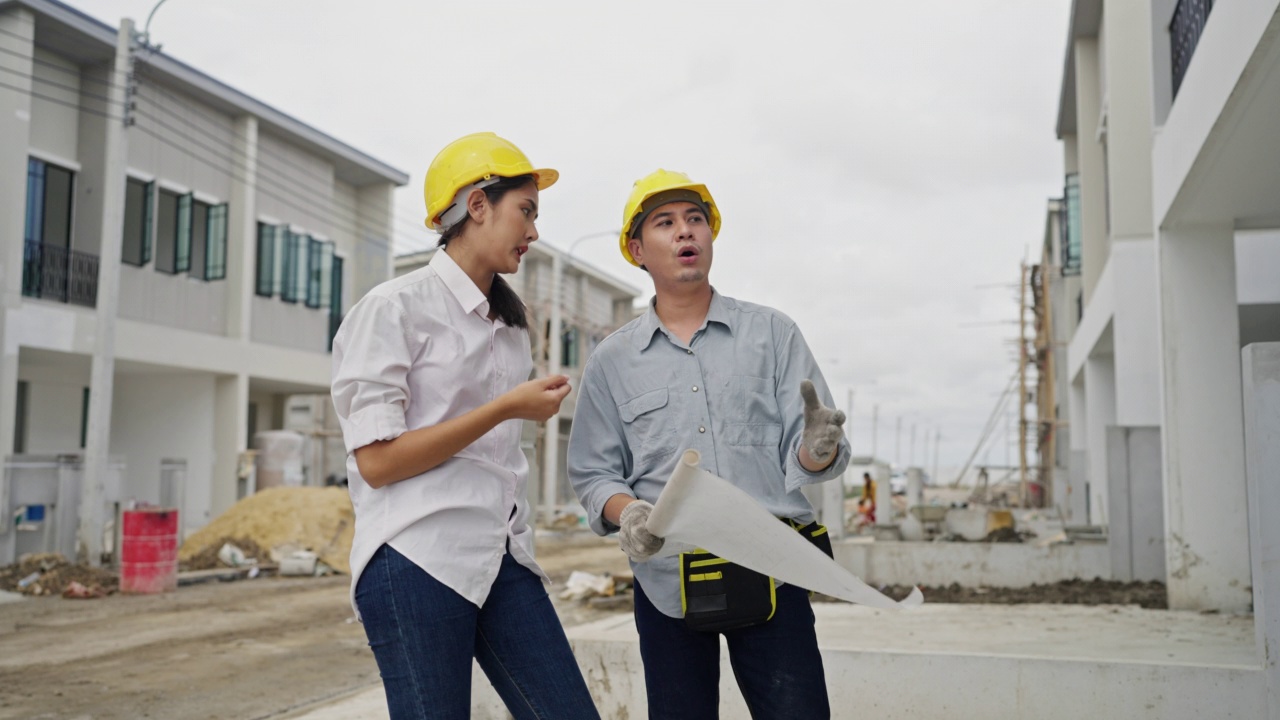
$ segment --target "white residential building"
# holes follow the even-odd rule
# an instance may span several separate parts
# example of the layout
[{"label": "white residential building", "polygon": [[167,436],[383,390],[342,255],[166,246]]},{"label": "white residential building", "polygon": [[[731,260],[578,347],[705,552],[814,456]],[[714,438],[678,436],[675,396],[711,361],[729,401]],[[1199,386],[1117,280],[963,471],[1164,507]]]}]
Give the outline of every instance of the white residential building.
[{"label": "white residential building", "polygon": [[[53,0],[0,0],[0,455],[83,453],[87,497],[158,502],[161,461],[186,461],[183,513],[186,530],[198,527],[230,506],[245,489],[238,481],[237,463],[255,431],[284,427],[287,395],[329,392],[331,335],[345,310],[370,287],[391,277],[392,191],[407,182],[407,175],[161,53],[131,43],[128,20],[119,31]],[[125,464],[119,487],[104,486],[108,456]]]},{"label": "white residential building", "polygon": [[1246,496],[1242,347],[1280,340],[1280,125],[1280,1],[1274,0],[1075,0],[1072,8],[1057,130],[1063,142],[1067,178],[1066,217],[1080,243],[1079,323],[1068,350],[1071,501],[1063,507],[1071,524],[1109,524],[1116,575],[1167,580],[1172,608],[1247,610],[1253,601]]},{"label": "white residential building", "polygon": [[[530,333],[536,377],[559,373],[569,376],[573,389],[563,402],[560,414],[543,424],[525,423],[522,441],[530,462],[529,497],[544,509],[544,515],[554,514],[561,506],[577,503],[564,471],[568,440],[582,371],[590,352],[609,334],[636,316],[635,303],[641,292],[546,242],[535,242],[522,258],[519,271],[507,279],[530,310]],[[402,275],[425,266],[437,249],[399,256],[395,259],[396,275]],[[549,485],[542,482],[542,477],[556,477],[556,482]],[[543,452],[548,445],[556,447],[556,453]]]}]

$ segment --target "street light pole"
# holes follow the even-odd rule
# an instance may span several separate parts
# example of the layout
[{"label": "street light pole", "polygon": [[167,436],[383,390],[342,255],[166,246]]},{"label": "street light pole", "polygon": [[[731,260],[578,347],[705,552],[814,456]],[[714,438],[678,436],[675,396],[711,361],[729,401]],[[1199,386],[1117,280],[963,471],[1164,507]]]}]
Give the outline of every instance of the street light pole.
[{"label": "street light pole", "polygon": [[[565,258],[572,262],[573,251],[582,241],[607,235],[617,236],[620,231],[602,231],[581,236],[572,242],[567,252],[552,250],[552,273],[549,326],[547,339],[548,355],[547,376],[559,375],[562,369],[562,337],[563,333],[562,304],[562,284]],[[544,519],[549,522],[553,517],[560,501],[559,494],[560,461],[559,454],[561,414],[557,412],[546,421],[544,433],[542,495]]]}]

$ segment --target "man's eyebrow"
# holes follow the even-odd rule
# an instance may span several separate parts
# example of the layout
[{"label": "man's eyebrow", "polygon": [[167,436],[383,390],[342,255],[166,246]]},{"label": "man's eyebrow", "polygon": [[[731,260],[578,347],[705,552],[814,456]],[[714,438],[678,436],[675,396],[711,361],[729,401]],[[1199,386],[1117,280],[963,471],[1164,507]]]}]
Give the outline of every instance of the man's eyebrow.
[{"label": "man's eyebrow", "polygon": [[649,216],[649,219],[652,220],[671,217],[676,213],[672,210],[659,210],[661,211],[656,211]]}]

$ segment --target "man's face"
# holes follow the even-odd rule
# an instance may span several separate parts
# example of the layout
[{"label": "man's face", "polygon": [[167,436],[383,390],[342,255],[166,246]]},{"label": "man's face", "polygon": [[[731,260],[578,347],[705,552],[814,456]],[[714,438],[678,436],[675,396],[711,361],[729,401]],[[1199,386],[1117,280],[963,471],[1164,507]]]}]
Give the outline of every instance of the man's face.
[{"label": "man's face", "polygon": [[699,206],[689,202],[674,202],[660,206],[646,217],[636,238],[630,239],[628,248],[638,263],[646,268],[657,283],[706,282],[712,261],[712,232],[706,215]]}]

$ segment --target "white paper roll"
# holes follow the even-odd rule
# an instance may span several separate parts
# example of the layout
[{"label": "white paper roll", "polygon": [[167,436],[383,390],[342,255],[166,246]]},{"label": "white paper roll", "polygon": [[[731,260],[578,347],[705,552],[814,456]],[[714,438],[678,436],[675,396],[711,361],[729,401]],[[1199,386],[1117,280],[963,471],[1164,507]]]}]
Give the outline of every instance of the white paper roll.
[{"label": "white paper roll", "polygon": [[751,496],[725,480],[699,468],[700,454],[693,450],[685,450],[647,521],[649,531],[665,539],[662,556],[700,548],[752,570],[800,587],[854,603],[880,608],[902,609],[921,605],[924,599],[917,587],[903,601],[895,601],[872,588],[842,567],[793,529],[770,514]]}]

